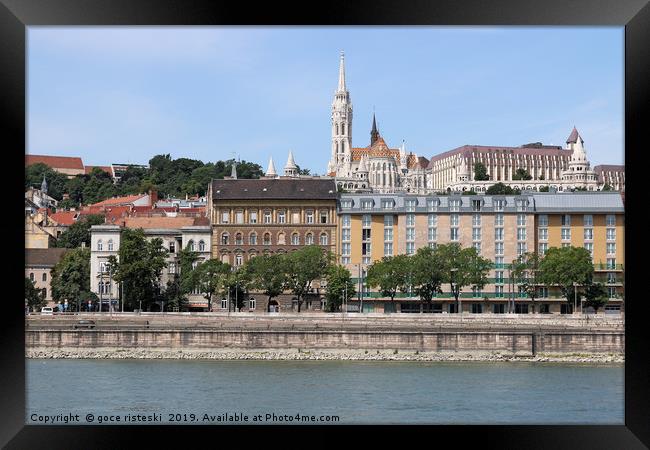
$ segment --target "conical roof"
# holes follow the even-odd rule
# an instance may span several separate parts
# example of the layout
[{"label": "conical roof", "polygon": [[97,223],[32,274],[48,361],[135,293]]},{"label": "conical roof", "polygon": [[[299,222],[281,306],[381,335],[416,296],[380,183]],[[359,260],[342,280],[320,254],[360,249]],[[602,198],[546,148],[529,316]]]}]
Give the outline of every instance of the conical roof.
[{"label": "conical roof", "polygon": [[575,126],[574,126],[572,131],[566,142],[567,144],[572,143],[576,143],[579,138],[581,142],[584,142]]},{"label": "conical roof", "polygon": [[277,176],[277,173],[275,168],[274,165],[272,157],[270,157],[269,164],[267,170],[265,174],[267,176]]},{"label": "conical roof", "polygon": [[292,152],[290,149],[287,162],[285,166],[285,170],[288,169],[297,169],[293,156]]}]

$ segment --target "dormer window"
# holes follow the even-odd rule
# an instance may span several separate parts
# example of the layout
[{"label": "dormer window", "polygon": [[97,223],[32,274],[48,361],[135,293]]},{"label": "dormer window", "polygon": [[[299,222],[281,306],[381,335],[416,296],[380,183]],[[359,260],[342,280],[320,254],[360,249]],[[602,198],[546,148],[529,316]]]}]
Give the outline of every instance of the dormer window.
[{"label": "dormer window", "polygon": [[382,209],[389,210],[394,208],[394,200],[390,199],[382,199],[381,201]]},{"label": "dormer window", "polygon": [[372,209],[373,205],[373,200],[362,200],[361,203],[361,209],[368,210]]},{"label": "dormer window", "polygon": [[461,204],[462,200],[458,199],[451,199],[453,200],[449,200],[449,207],[450,211],[454,212],[458,212],[460,209]]},{"label": "dormer window", "polygon": [[417,204],[417,199],[406,199],[405,202],[406,211],[412,212],[415,211],[415,208]]},{"label": "dormer window", "polygon": [[353,201],[351,200],[341,200],[341,208],[348,209],[352,208],[353,204]]}]

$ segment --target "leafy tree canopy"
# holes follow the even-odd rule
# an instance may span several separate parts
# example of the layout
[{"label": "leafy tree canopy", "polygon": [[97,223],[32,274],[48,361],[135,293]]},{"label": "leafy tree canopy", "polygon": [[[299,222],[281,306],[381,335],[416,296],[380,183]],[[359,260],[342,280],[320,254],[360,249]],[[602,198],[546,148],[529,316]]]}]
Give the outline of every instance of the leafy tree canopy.
[{"label": "leafy tree canopy", "polygon": [[75,309],[79,309],[81,303],[88,300],[88,293],[90,290],[90,248],[74,248],[64,254],[62,258],[54,267],[51,272],[51,287],[53,299],[58,302],[62,302],[67,299],[70,305]]},{"label": "leafy tree canopy", "polygon": [[33,281],[26,277],[25,280],[25,300],[27,304],[32,310],[36,310],[41,308],[46,305],[46,301],[43,294],[42,290],[36,288]]},{"label": "leafy tree canopy", "polygon": [[539,266],[540,274],[540,280],[545,284],[559,286],[568,302],[573,302],[573,297],[574,283],[580,286],[588,285],[592,280],[594,269],[589,251],[581,247],[553,247],[548,249]]},{"label": "leafy tree canopy", "polygon": [[332,265],[327,271],[326,280],[327,284],[326,291],[327,310],[331,312],[340,310],[342,304],[345,298],[349,299],[354,297],[356,294],[356,290],[355,283],[352,282],[349,270],[340,265]]},{"label": "leafy tree canopy", "polygon": [[475,172],[474,179],[476,181],[486,181],[490,179],[489,175],[488,175],[486,166],[481,162],[478,162],[474,164],[474,174]]},{"label": "leafy tree canopy", "polygon": [[390,297],[392,301],[399,290],[404,291],[409,287],[410,261],[408,255],[396,255],[382,258],[380,261],[376,261],[369,267],[366,280],[367,285],[371,287],[378,287],[383,296]]}]

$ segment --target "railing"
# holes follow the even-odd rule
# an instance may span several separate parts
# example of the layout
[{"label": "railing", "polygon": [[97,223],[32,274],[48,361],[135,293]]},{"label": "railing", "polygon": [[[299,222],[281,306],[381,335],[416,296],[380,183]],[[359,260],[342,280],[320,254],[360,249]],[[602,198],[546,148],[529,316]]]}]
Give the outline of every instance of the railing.
[{"label": "railing", "polygon": [[594,270],[623,270],[623,264],[612,264],[594,263]]}]

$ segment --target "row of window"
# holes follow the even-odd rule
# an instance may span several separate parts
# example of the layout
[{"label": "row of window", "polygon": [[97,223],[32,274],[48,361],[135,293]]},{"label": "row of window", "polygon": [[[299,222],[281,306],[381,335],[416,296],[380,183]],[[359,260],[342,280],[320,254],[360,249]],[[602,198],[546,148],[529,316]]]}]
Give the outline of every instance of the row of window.
[{"label": "row of window", "polygon": [[[593,215],[587,214],[583,216],[583,227],[593,227]],[[606,227],[612,227],[616,226],[616,216],[612,214],[608,214],[606,217]],[[561,226],[571,226],[571,214],[565,214],[561,216]],[[548,226],[548,215],[538,215],[538,226],[543,227]]]},{"label": "row of window", "polygon": [[[33,272],[30,272],[29,277],[31,281],[35,281],[35,276]],[[42,281],[45,282],[47,281],[47,273],[43,273],[41,279],[42,277]]]},{"label": "row of window", "polygon": [[[198,243],[198,251],[202,252],[206,251],[206,243],[201,239]],[[187,248],[191,251],[196,251],[197,246],[195,244],[194,240],[189,240]],[[175,246],[175,242],[169,242],[169,252],[174,254],[176,250]],[[107,242],[107,251],[113,251],[114,247],[112,239]],[[103,241],[98,239],[97,244],[97,251],[103,251]]]},{"label": "row of window", "polygon": [[[244,237],[243,233],[235,233],[233,245],[244,245]],[[257,232],[251,232],[248,237],[248,245],[258,245]],[[273,245],[271,233],[268,232],[263,234],[262,245]],[[328,233],[324,232],[319,235],[319,245],[328,245],[329,240]],[[230,245],[230,234],[224,231],[221,235],[221,245]],[[276,245],[286,245],[285,232],[280,232],[277,236]],[[291,236],[291,245],[300,245],[300,233],[293,233]],[[305,245],[314,245],[314,235],[308,232],[305,236]]]},{"label": "row of window", "polygon": [[[449,199],[448,203],[450,212],[459,212],[462,205],[462,199]],[[418,205],[418,198],[404,199],[405,208],[407,212],[413,212]],[[436,198],[426,199],[427,211],[437,211],[440,204],[440,199]],[[497,199],[493,201],[494,211],[504,211],[508,203],[506,199]],[[370,210],[374,208],[375,204],[374,200],[370,199],[360,199],[360,209]],[[396,204],[394,199],[381,199],[381,208],[385,210],[390,210],[394,209]],[[473,211],[481,211],[484,204],[484,199],[471,200],[470,205]],[[516,199],[516,205],[517,211],[527,211],[528,199]],[[354,204],[354,200],[350,199],[341,199],[341,206],[344,210],[352,208]]]},{"label": "row of window", "polygon": [[[278,210],[276,213],[276,217],[277,223],[282,224],[287,223],[288,213],[286,210]],[[305,213],[305,224],[315,224],[315,210],[307,210]],[[328,219],[329,213],[326,209],[319,211],[319,224],[326,224],[330,221]],[[244,210],[234,212],[234,224],[244,224]],[[264,225],[273,223],[272,212],[271,210],[265,210],[262,216]],[[248,224],[258,224],[258,211],[249,211],[248,216]],[[229,210],[222,210],[220,215],[222,224],[226,224],[230,223],[230,216],[231,214]],[[292,224],[301,224],[301,213],[298,211],[293,211],[290,215]]]}]

